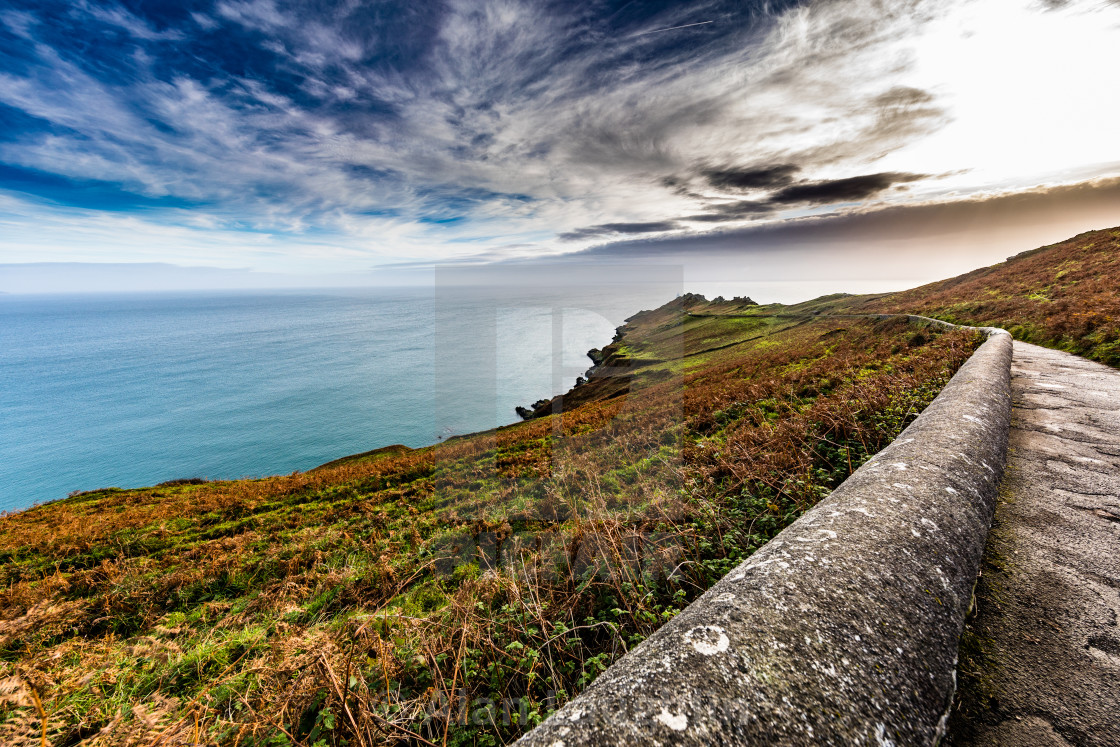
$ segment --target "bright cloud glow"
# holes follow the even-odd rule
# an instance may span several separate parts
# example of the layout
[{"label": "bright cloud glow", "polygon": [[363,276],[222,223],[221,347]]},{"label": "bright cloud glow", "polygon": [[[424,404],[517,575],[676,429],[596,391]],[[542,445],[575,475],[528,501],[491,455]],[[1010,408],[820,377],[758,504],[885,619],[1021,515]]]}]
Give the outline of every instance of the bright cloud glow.
[{"label": "bright cloud glow", "polygon": [[624,2],[548,7],[529,0],[452,0],[448,3],[304,4],[274,0],[219,0],[136,7],[109,2],[46,4],[6,0],[0,13],[0,261],[161,261],[301,273],[349,272],[398,263],[553,256],[627,238],[670,239],[793,220],[797,217],[1005,193],[1120,174],[1120,142],[1113,133],[1120,114],[1120,4],[1103,0],[1045,4],[1035,0],[858,0],[754,4],[716,0],[639,10]]},{"label": "bright cloud glow", "polygon": [[1120,118],[1120,100],[1107,92],[1120,90],[1120,7],[1113,5],[1071,5],[1040,13],[1036,5],[1007,0],[962,4],[961,8],[932,24],[914,41],[913,78],[917,85],[936,93],[953,115],[943,128],[909,145],[883,163],[890,168],[912,168],[922,170],[967,171],[947,182],[961,189],[984,187],[1016,188],[1045,181],[1077,179],[1116,172],[1120,166],[1120,139],[1115,138],[1116,123]]}]

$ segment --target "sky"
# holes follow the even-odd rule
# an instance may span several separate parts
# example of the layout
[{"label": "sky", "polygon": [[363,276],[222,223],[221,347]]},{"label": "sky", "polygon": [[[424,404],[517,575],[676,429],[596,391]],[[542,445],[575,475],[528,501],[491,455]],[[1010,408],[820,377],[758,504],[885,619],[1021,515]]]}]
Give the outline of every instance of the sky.
[{"label": "sky", "polygon": [[117,278],[120,283],[325,284],[400,282],[431,277],[432,267],[549,263],[681,265],[690,280],[706,287],[795,282],[856,291],[928,281],[998,261],[1009,254],[1120,221],[1120,1],[1110,0],[914,0],[563,2],[520,0],[202,0],[102,2],[0,0],[0,291],[61,288],[76,277]]}]

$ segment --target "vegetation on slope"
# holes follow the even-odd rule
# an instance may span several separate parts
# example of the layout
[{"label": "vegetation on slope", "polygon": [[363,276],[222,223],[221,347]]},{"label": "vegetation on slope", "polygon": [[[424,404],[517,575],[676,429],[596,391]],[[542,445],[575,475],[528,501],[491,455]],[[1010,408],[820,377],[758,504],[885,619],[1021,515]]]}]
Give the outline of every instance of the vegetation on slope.
[{"label": "vegetation on slope", "polygon": [[785,318],[688,297],[633,317],[590,380],[567,397],[565,412],[417,450],[390,448],[342,459],[312,471],[257,480],[203,483],[179,482],[144,489],[95,491],[0,518],[0,739],[5,744],[114,745],[228,744],[245,745],[506,744],[534,725],[828,492],[895,436],[927,405],[979,342],[977,335],[885,321]]},{"label": "vegetation on slope", "polygon": [[1022,340],[1070,352],[1120,368],[1120,244],[1120,227],[1084,233],[1065,241],[1018,254],[1002,263],[910,290],[875,299],[863,299],[848,306],[850,310],[921,314],[961,324],[1003,327]]}]

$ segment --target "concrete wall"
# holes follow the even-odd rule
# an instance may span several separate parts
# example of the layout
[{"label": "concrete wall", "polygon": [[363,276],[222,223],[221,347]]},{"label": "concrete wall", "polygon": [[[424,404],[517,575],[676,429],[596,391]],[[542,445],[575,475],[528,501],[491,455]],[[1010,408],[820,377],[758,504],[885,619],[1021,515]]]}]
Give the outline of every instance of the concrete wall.
[{"label": "concrete wall", "polygon": [[958,643],[976,578],[1005,461],[1010,418],[1011,337],[1001,330],[989,330],[990,336],[914,423],[831,494],[705,593],[660,630],[613,665],[585,691],[517,743],[526,746],[729,744],[792,745],[932,745],[941,739],[954,691]]}]

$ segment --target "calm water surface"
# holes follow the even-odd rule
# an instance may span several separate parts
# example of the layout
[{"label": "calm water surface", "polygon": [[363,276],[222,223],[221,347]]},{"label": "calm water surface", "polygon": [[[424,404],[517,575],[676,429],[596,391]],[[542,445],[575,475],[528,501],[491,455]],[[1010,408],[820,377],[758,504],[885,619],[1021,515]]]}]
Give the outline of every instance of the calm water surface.
[{"label": "calm water surface", "polygon": [[663,289],[632,289],[606,293],[574,289],[526,292],[482,288],[424,289],[79,296],[0,296],[0,510],[14,510],[79,491],[109,486],[135,487],[183,477],[234,478],[304,470],[345,455],[395,443],[421,447],[453,433],[469,432],[515,421],[514,407],[565,390],[589,364],[584,352],[607,343],[625,316],[668,300]]}]

